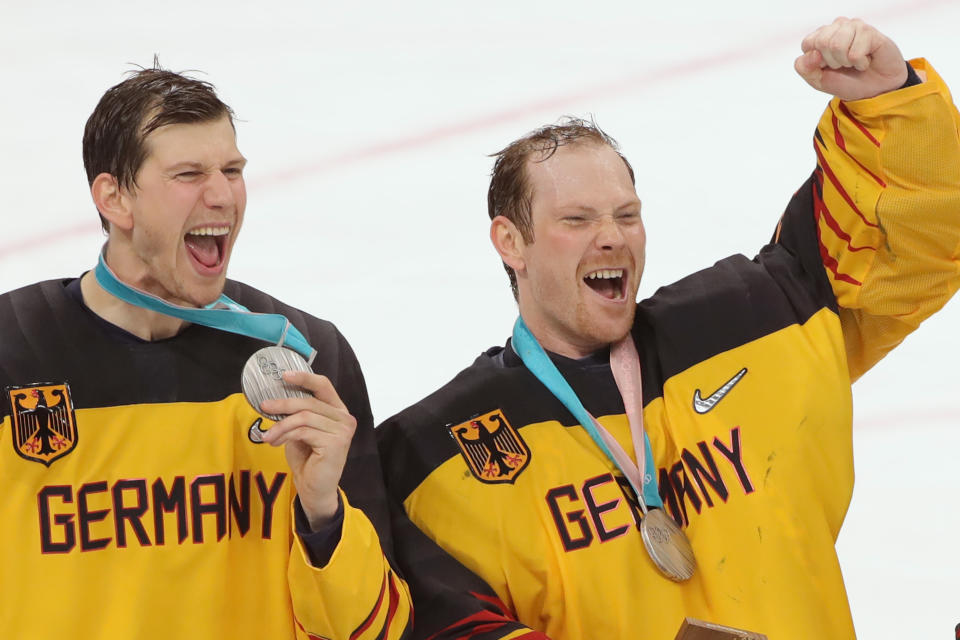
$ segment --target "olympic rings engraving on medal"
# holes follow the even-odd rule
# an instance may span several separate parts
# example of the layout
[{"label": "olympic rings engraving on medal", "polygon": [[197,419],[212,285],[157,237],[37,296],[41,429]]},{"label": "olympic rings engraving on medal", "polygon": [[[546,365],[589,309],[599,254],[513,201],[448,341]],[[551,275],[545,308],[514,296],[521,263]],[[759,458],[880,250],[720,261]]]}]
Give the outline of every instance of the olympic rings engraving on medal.
[{"label": "olympic rings engraving on medal", "polygon": [[279,367],[275,362],[270,360],[261,354],[257,360],[260,371],[265,375],[276,380],[282,380],[282,375],[285,369]]},{"label": "olympic rings engraving on medal", "polygon": [[310,393],[298,386],[289,384],[283,380],[283,373],[287,371],[312,371],[306,361],[296,352],[280,346],[271,346],[260,349],[249,358],[243,370],[241,381],[244,396],[257,413],[273,421],[280,421],[284,416],[265,413],[259,406],[264,400],[286,398],[311,397]]},{"label": "olympic rings engraving on medal", "polygon": [[695,571],[696,562],[690,542],[675,521],[661,509],[650,509],[641,522],[641,534],[643,542],[651,559],[662,574],[674,581],[681,582],[689,579]]}]

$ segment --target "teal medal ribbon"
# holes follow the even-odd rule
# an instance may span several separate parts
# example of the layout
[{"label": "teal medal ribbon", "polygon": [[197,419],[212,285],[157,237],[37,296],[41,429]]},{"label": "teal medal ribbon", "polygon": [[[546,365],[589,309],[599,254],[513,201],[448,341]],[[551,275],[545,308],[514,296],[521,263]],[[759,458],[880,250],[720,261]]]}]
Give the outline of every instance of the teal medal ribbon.
[{"label": "teal medal ribbon", "polygon": [[[648,471],[642,474],[642,490],[634,480],[638,474],[623,467],[633,463],[622,455],[615,455],[600,432],[594,419],[526,325],[522,317],[518,316],[513,329],[512,346],[527,368],[573,415],[605,455],[614,462],[633,487],[637,495],[646,506],[652,508],[662,508],[663,504],[658,492],[657,484],[652,472],[655,468],[648,436],[642,431],[644,468]],[[639,433],[634,432],[634,438],[638,437]],[[611,441],[616,442],[608,435]]]},{"label": "teal medal ribbon", "polygon": [[132,305],[197,324],[269,342],[294,350],[306,359],[308,366],[312,364],[317,352],[284,315],[251,312],[222,293],[218,300],[203,308],[191,308],[172,304],[158,297],[134,288],[122,282],[105,263],[105,248],[101,252],[94,272],[98,284],[110,294]]}]

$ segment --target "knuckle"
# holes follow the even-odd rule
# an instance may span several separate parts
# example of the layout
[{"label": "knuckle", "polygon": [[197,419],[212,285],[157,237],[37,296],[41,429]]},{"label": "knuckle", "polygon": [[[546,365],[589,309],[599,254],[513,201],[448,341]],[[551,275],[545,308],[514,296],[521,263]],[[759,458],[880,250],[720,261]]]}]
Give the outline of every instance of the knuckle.
[{"label": "knuckle", "polygon": [[298,426],[310,425],[309,424],[314,413],[314,412],[308,409],[302,409],[291,415],[296,421]]},{"label": "knuckle", "polygon": [[343,427],[348,434],[352,437],[356,430],[358,424],[356,418],[351,414],[345,411],[342,414],[342,418],[340,422]]}]

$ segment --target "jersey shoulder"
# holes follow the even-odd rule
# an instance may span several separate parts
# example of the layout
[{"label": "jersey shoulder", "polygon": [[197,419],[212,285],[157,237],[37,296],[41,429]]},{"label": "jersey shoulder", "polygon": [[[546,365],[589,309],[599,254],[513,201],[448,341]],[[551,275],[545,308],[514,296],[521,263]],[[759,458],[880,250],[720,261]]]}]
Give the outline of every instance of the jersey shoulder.
[{"label": "jersey shoulder", "polygon": [[421,400],[383,422],[378,429],[384,437],[396,431],[407,432],[416,437],[425,429],[429,429],[428,425],[456,418],[464,408],[474,406],[492,395],[497,395],[509,386],[507,379],[511,377],[515,368],[507,365],[504,360],[504,347],[497,346],[489,349],[478,356],[473,363],[461,371],[447,383]]},{"label": "jersey shoulder", "polygon": [[[332,322],[319,318],[283,302],[264,292],[244,283],[232,280],[225,282],[224,293],[236,302],[254,312],[280,314],[290,320],[311,344],[315,341],[319,343],[336,342],[342,338],[338,330]],[[320,348],[314,343],[315,348]]]},{"label": "jersey shoulder", "polygon": [[781,245],[767,245],[753,261],[742,255],[731,256],[656,291],[654,295],[638,304],[634,333],[638,346],[659,369],[658,377],[662,381],[716,355],[780,331],[794,324],[802,324],[824,308],[836,313],[836,303],[822,270],[811,272]]},{"label": "jersey shoulder", "polygon": [[[346,340],[334,324],[281,301],[253,287],[237,281],[228,280],[225,286],[224,293],[236,302],[257,313],[270,313],[283,315],[299,330],[310,345],[317,350],[314,370],[332,377],[343,366],[354,366],[355,357]],[[341,360],[347,358],[349,363]]]},{"label": "jersey shoulder", "polygon": [[391,494],[401,501],[433,470],[460,453],[449,429],[477,416],[515,402],[526,385],[518,384],[519,376],[529,375],[525,368],[508,365],[504,360],[504,347],[494,347],[484,352],[471,364],[438,390],[383,422],[376,430],[379,450],[386,483]]},{"label": "jersey shoulder", "polygon": [[0,363],[32,357],[41,357],[50,355],[44,347],[50,335],[61,334],[66,340],[73,336],[82,338],[83,324],[77,321],[82,314],[82,308],[66,294],[65,286],[72,279],[59,279],[39,282],[0,294]]}]

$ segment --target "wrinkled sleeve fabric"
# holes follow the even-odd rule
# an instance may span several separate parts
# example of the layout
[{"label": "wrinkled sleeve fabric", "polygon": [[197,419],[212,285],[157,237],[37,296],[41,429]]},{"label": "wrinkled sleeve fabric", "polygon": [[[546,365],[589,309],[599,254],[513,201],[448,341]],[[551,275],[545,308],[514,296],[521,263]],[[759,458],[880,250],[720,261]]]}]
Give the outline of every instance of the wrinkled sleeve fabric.
[{"label": "wrinkled sleeve fabric", "polygon": [[409,637],[413,620],[413,607],[408,586],[394,568],[390,515],[380,469],[368,396],[359,364],[344,337],[337,332],[338,347],[335,354],[325,354],[327,359],[336,358],[337,362],[324,364],[337,373],[330,378],[341,398],[358,422],[340,484],[340,497],[344,508],[340,536],[327,562],[321,567],[313,567],[309,550],[300,536],[291,531],[292,546],[288,568],[288,580],[297,628],[298,638],[339,640],[396,639]]},{"label": "wrinkled sleeve fabric", "polygon": [[295,615],[298,623],[298,637],[313,639],[324,638],[342,638],[361,639],[408,637],[412,611],[409,590],[406,584],[394,571],[382,550],[378,533],[363,511],[351,506],[345,495],[340,496],[345,501],[342,535],[328,563],[322,567],[312,567],[307,550],[299,537],[295,537],[288,573]]},{"label": "wrinkled sleeve fabric", "polygon": [[[845,102],[835,98],[829,103],[817,127],[813,141],[818,167],[790,202],[774,240],[796,254],[816,256],[835,299],[843,333],[850,379],[856,380],[949,300],[960,285],[960,116],[942,79],[924,59],[910,60],[911,66],[926,78],[924,82],[864,100]],[[809,234],[811,212],[816,236]]]}]

